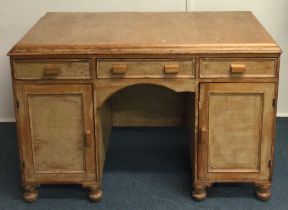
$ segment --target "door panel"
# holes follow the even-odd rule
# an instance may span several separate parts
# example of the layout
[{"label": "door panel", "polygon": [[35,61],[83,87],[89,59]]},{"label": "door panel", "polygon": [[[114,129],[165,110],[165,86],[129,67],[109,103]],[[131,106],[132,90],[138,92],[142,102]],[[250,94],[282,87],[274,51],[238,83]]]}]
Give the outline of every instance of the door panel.
[{"label": "door panel", "polygon": [[[65,181],[88,180],[95,179],[95,172],[94,147],[93,126],[93,120],[92,87],[89,85],[17,85],[18,98],[19,102],[19,123],[21,128],[21,142],[23,150],[23,159],[25,166],[25,175],[29,175],[31,181],[47,181],[55,179]],[[75,176],[72,180],[70,174]]]},{"label": "door panel", "polygon": [[262,106],[263,94],[247,94],[211,93],[209,99],[209,144],[209,161],[208,170],[209,172],[226,171],[240,171],[244,170],[259,171],[259,146],[262,129]]},{"label": "door panel", "polygon": [[236,84],[224,83],[215,83],[205,84],[201,84],[200,95],[201,112],[199,121],[201,134],[199,160],[203,167],[200,166],[199,173],[200,177],[220,179],[256,179],[268,179],[270,174],[269,163],[271,159],[272,136],[274,116],[273,100],[275,89],[274,84],[268,83],[256,84],[240,83]]},{"label": "door panel", "polygon": [[85,172],[85,156],[83,136],[84,136],[82,104],[82,94],[74,95],[52,95],[28,95],[28,103],[29,107],[31,136],[33,152],[34,170],[35,173],[44,173]]}]

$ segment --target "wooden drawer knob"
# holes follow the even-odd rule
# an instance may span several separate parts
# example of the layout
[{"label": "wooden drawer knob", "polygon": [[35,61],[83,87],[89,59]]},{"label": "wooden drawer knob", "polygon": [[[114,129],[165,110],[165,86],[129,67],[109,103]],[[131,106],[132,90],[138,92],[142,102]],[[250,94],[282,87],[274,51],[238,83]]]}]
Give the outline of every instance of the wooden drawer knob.
[{"label": "wooden drawer knob", "polygon": [[124,74],[128,71],[128,67],[127,64],[115,64],[113,65],[112,66],[112,74]]},{"label": "wooden drawer knob", "polygon": [[235,73],[238,74],[236,73],[240,74],[245,73],[246,69],[246,65],[244,64],[231,64],[230,69],[231,73]]},{"label": "wooden drawer knob", "polygon": [[175,74],[179,72],[179,64],[165,64],[164,67],[164,72],[167,74]]},{"label": "wooden drawer knob", "polygon": [[53,64],[47,64],[44,66],[44,70],[43,74],[46,76],[58,76],[56,75],[60,74],[61,70],[61,67],[59,65]]},{"label": "wooden drawer knob", "polygon": [[92,131],[91,130],[87,130],[86,132],[85,130],[85,143],[86,147],[90,147],[92,144],[92,138],[91,134],[92,136]]},{"label": "wooden drawer knob", "polygon": [[200,142],[201,144],[205,144],[207,140],[208,136],[208,130],[205,128],[201,128],[200,131]]}]

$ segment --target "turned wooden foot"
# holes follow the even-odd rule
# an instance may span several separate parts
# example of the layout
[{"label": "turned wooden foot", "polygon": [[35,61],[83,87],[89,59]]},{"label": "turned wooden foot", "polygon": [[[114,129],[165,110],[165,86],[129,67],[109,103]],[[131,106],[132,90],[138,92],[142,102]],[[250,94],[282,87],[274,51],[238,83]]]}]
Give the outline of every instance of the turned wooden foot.
[{"label": "turned wooden foot", "polygon": [[26,185],[25,187],[24,185],[25,191],[23,195],[24,200],[28,202],[34,202],[38,197],[38,190],[37,192],[36,186],[32,185]]},{"label": "turned wooden foot", "polygon": [[207,186],[199,186],[195,185],[194,188],[193,192],[192,193],[192,197],[197,201],[201,201],[205,200],[207,196],[206,187]]},{"label": "turned wooden foot", "polygon": [[98,202],[102,199],[103,193],[100,187],[98,186],[89,186],[89,191],[90,189],[89,195],[89,199],[94,202]]},{"label": "turned wooden foot", "polygon": [[271,198],[271,194],[270,190],[271,186],[270,184],[256,184],[256,194],[257,198],[263,201],[265,201],[269,200],[270,196]]}]

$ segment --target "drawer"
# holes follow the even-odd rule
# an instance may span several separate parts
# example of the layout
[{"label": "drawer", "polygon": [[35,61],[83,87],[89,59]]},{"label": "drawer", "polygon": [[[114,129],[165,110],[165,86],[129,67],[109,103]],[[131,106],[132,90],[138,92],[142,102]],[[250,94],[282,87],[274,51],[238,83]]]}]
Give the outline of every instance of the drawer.
[{"label": "drawer", "polygon": [[91,79],[90,66],[90,60],[76,60],[68,59],[66,60],[18,60],[13,62],[14,71],[14,75],[15,79],[73,79]]},{"label": "drawer", "polygon": [[100,78],[194,78],[195,66],[195,59],[187,60],[167,60],[157,59],[159,60],[153,59],[134,59],[136,60],[128,59],[105,59],[97,61],[97,77]]},{"label": "drawer", "polygon": [[204,58],[200,60],[200,78],[217,78],[240,77],[276,77],[276,59],[272,58],[255,59],[247,58]]}]

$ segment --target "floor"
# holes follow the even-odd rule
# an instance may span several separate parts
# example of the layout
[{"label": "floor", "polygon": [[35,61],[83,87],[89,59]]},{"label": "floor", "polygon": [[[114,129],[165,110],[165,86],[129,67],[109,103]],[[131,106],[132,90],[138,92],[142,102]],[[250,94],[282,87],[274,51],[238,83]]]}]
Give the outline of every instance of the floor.
[{"label": "floor", "polygon": [[210,209],[227,209],[231,210],[254,209],[288,209],[288,118],[277,118],[277,136],[275,154],[276,158],[273,178],[272,197],[268,202],[261,202],[254,197],[254,186],[247,184],[216,184],[208,190],[208,199],[203,202],[197,202],[191,199],[192,184],[189,157],[184,131],[178,128],[117,128],[113,130],[105,167],[103,184],[104,198],[100,203],[93,203],[87,200],[87,190],[75,185],[41,186],[38,200],[30,205],[22,200],[22,187],[21,189],[15,123],[0,123],[0,210],[33,209],[52,209],[71,210],[75,209],[118,210],[134,210],[138,209],[161,210]]}]

